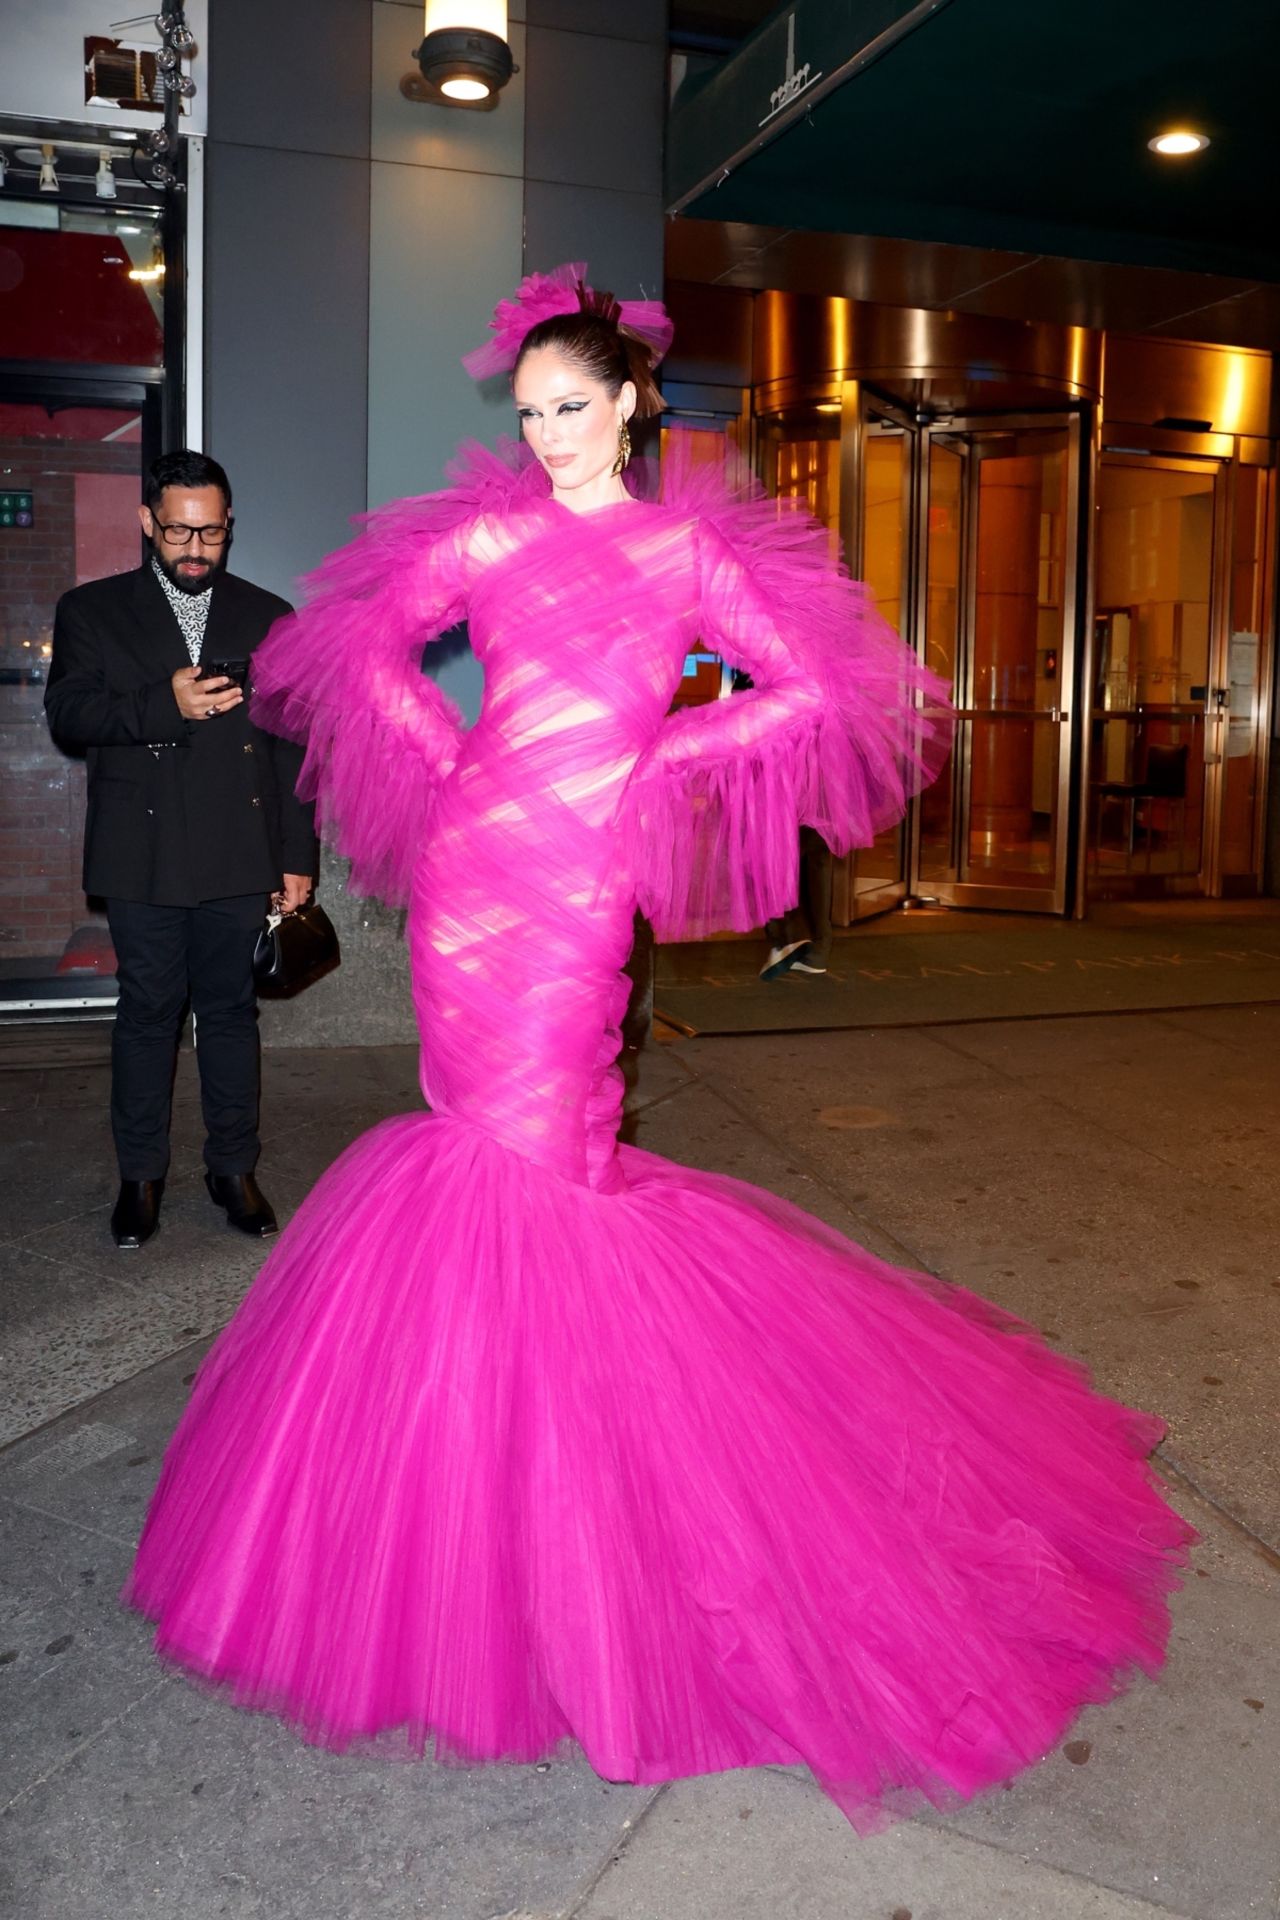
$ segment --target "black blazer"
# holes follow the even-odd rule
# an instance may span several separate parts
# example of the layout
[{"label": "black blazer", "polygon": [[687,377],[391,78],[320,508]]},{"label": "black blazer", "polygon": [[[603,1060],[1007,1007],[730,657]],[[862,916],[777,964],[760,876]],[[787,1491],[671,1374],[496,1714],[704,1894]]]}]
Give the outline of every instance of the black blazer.
[{"label": "black blazer", "polygon": [[[158,905],[178,905],[277,889],[283,873],[314,874],[318,857],[312,809],[294,796],[303,750],[253,726],[246,703],[205,720],[187,722],[177,709],[170,678],[190,661],[184,638],[149,559],[138,570],[81,585],[60,598],[44,707],[55,739],[67,748],[86,750],[89,789],[82,884],[88,894]],[[248,657],[276,619],[290,611],[286,601],[225,572],[216,577],[202,652],[205,660]]]}]

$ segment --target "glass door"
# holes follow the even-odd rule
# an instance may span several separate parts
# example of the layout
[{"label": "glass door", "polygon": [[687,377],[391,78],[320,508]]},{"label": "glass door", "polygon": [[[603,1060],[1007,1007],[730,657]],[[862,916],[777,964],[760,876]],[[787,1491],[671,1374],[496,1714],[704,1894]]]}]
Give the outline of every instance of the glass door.
[{"label": "glass door", "polygon": [[1274,471],[1236,463],[1229,474],[1228,516],[1231,545],[1224,628],[1220,636],[1214,679],[1214,711],[1221,715],[1216,778],[1211,781],[1211,805],[1210,891],[1216,895],[1257,893],[1263,869],[1267,787],[1267,724],[1271,692],[1271,648],[1266,639],[1272,633],[1272,529],[1274,522]]},{"label": "glass door", "polygon": [[845,381],[838,412],[834,401],[764,423],[763,474],[771,492],[799,495],[844,543],[852,569],[870,586],[880,610],[950,689],[957,713],[956,744],[948,766],[913,807],[908,819],[836,866],[833,905],[835,924],[848,925],[914,898],[962,906],[1059,913],[1066,911],[1072,805],[1072,696],[1076,658],[1081,422],[1079,414],[973,417],[926,424],[903,403]]},{"label": "glass door", "polygon": [[1071,699],[1075,654],[1080,425],[1077,415],[1050,421],[1032,416],[995,422],[955,422],[925,429],[918,571],[918,644],[925,661],[950,685],[957,712],[956,747],[948,770],[917,807],[913,892],[954,905],[1063,913],[1065,909],[1069,843]]},{"label": "glass door", "polygon": [[[851,565],[871,590],[878,612],[910,643],[913,629],[916,498],[918,483],[919,431],[905,410],[867,393],[859,397],[857,413],[860,423],[857,493],[849,542]],[[883,830],[872,843],[837,864],[833,907],[836,924],[849,924],[890,910],[905,901],[909,891],[909,828],[906,819]]]},{"label": "glass door", "polygon": [[[1229,737],[1232,661],[1219,661],[1214,602],[1215,552],[1222,545],[1226,469],[1221,461],[1106,456],[1099,474],[1089,810],[1089,887],[1095,899],[1142,893],[1198,894],[1208,891],[1209,817],[1220,810],[1221,772],[1228,759],[1250,757],[1256,742],[1252,724],[1242,757]],[[1242,685],[1235,710],[1252,723],[1258,665],[1255,646],[1246,663],[1247,628],[1236,647],[1233,670],[1250,688],[1247,705]]]},{"label": "glass door", "polygon": [[0,924],[0,1011],[9,1015],[109,1007],[115,1001],[115,961],[101,904],[80,890],[86,788],[84,757],[61,751],[50,738],[42,708],[57,600],[64,591],[86,581],[135,568],[141,555],[137,511],[142,467],[158,450],[159,388],[140,386],[134,399],[112,384],[10,377],[0,367],[0,800],[6,856]]}]

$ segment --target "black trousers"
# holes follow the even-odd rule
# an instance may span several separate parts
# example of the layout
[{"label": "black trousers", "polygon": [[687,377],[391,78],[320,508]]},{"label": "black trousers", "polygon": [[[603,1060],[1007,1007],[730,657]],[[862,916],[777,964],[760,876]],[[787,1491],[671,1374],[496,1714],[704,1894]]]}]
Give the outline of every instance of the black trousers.
[{"label": "black trousers", "polygon": [[107,916],[116,956],[119,993],[112,1047],[111,1121],[122,1180],[163,1179],[168,1169],[172,1090],[181,1025],[188,1001],[192,1006],[206,1140],[203,1159],[211,1172],[223,1174],[250,1172],[257,1162],[260,1062],[252,955],[267,907],[267,895],[257,894],[207,901],[189,909],[107,899]]},{"label": "black trousers", "polygon": [[832,937],[833,856],[816,830],[803,825],[800,830],[800,900],[786,916],[767,921],[766,933],[772,947],[798,941],[808,941],[814,958],[825,963],[829,959]]}]

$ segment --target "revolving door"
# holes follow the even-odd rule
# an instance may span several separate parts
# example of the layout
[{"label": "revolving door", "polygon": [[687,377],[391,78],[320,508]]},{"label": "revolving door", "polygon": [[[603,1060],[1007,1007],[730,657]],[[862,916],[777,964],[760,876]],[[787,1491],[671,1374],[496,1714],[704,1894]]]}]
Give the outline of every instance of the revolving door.
[{"label": "revolving door", "polygon": [[750,304],[750,389],[743,394],[755,464],[767,492],[804,498],[899,633],[948,686],[958,717],[951,761],[901,825],[837,866],[833,917],[843,926],[907,902],[1080,915],[1089,901],[1259,895],[1280,794],[1272,774],[1278,408],[1269,353],[765,289]]},{"label": "revolving door", "polygon": [[844,542],[852,567],[869,583],[881,611],[948,687],[957,713],[956,741],[948,766],[905,821],[845,863],[837,885],[836,916],[846,924],[914,898],[953,905],[1064,913],[1068,906],[1071,865],[1072,724],[1078,626],[1081,413],[950,416],[935,421],[848,381],[840,409],[788,413],[764,424],[765,481],[773,492],[799,494]]}]

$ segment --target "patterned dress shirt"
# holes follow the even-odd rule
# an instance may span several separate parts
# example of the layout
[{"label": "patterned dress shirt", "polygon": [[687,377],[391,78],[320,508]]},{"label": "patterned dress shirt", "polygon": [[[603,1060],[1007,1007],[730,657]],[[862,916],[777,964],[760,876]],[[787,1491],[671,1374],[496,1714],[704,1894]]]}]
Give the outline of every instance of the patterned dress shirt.
[{"label": "patterned dress shirt", "polygon": [[212,586],[197,594],[190,594],[175,586],[153,555],[151,564],[182,632],[192,664],[198,666],[209,616]]}]

